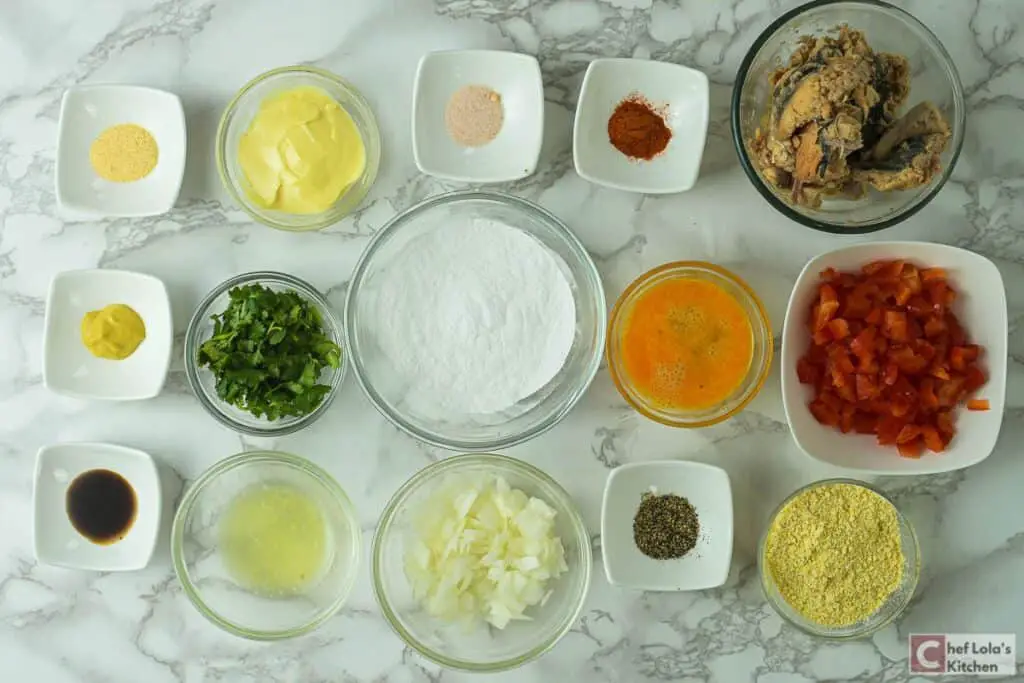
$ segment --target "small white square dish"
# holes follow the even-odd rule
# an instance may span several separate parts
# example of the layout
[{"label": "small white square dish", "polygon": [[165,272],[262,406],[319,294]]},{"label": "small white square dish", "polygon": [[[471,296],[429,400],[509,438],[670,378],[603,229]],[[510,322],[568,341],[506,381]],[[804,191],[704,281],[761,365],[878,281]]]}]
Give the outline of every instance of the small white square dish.
[{"label": "small white square dish", "polygon": [[38,562],[64,567],[100,571],[129,571],[145,568],[152,557],[159,531],[162,506],[162,493],[156,465],[149,455],[141,451],[117,445],[98,443],[69,443],[44,447],[37,454],[34,481],[33,548]]},{"label": "small white square dish", "polygon": [[[654,591],[683,591],[708,589],[722,585],[728,577],[733,547],[733,510],[731,488],[727,473],[719,467],[691,461],[653,461],[621,465],[609,474],[603,496],[601,516],[601,543],[604,569],[610,583],[625,587]],[[681,558],[668,560],[654,560],[639,550],[634,539],[633,522],[643,496],[648,493],[677,495],[687,499],[696,510],[700,529],[696,546]]]},{"label": "small white square dish", "polygon": [[[709,114],[709,88],[707,76],[703,72],[677,64],[637,59],[610,58],[593,60],[586,71],[575,115],[573,135],[573,162],[578,175],[591,182],[624,191],[652,194],[675,193],[689,190],[697,181],[707,134]],[[608,131],[609,119],[621,101],[640,95],[662,114],[672,135],[666,149],[649,161],[630,159],[611,144]]]},{"label": "small white square dish", "polygon": [[[164,385],[170,361],[173,339],[173,327],[169,297],[163,282],[154,276],[126,271],[94,269],[62,272],[53,277],[48,294],[44,326],[43,383],[51,391],[76,398],[111,400],[140,400],[157,396]],[[142,319],[145,326],[145,338],[134,352],[123,360],[110,360],[94,356],[83,344],[81,332],[82,321],[86,313],[102,309],[111,304],[124,304],[132,308]]]},{"label": "small white square dish", "polygon": [[[186,123],[181,101],[172,93],[149,87],[120,85],[89,85],[70,88],[64,93],[60,111],[55,177],[57,202],[62,210],[74,217],[135,217],[157,215],[170,211],[177,199],[184,174],[186,155]],[[99,177],[90,162],[90,150],[94,141],[105,130],[118,124],[135,124],[147,130],[156,141],[158,153],[157,164],[148,175],[134,182],[112,182]]]},{"label": "small white square dish", "polygon": [[[420,171],[436,177],[465,182],[492,183],[512,181],[531,175],[536,169],[542,145],[544,118],[544,97],[541,73],[537,60],[530,55],[496,50],[456,50],[427,53],[419,62],[414,84],[412,122],[412,137],[415,162]],[[446,121],[446,111],[454,95],[466,86],[481,86],[494,91],[500,97],[503,119],[497,134],[489,143],[474,147],[462,146],[450,135]]]},{"label": "small white square dish", "polygon": [[[990,260],[978,254],[952,246],[922,242],[877,242],[849,246],[819,255],[807,263],[798,278],[789,301],[783,329],[781,359],[781,384],[785,414],[796,444],[810,457],[829,464],[869,474],[888,475],[921,475],[957,470],[983,461],[994,449],[1000,429],[1005,405],[1008,347],[1008,323],[1006,293],[1001,273]],[[814,396],[813,386],[801,384],[797,375],[797,364],[811,343],[806,323],[809,310],[819,291],[820,273],[830,267],[840,271],[856,271],[871,261],[904,259],[919,267],[936,267],[945,269],[949,284],[959,293],[952,309],[967,333],[968,341],[984,348],[980,363],[987,371],[988,383],[975,393],[990,403],[988,411],[968,411],[962,405],[956,409],[956,434],[943,453],[926,452],[919,458],[900,457],[895,446],[880,446],[874,434],[846,434],[818,422],[807,407]]]}]

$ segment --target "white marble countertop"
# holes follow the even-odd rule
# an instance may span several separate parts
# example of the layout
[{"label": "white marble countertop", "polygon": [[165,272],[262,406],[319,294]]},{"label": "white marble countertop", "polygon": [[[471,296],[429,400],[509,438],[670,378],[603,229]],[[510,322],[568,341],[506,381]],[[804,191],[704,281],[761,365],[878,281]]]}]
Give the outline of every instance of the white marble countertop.
[{"label": "white marble countertop", "polygon": [[[596,257],[611,301],[641,270],[681,257],[710,259],[737,269],[763,295],[778,332],[786,297],[798,271],[811,255],[845,242],[786,221],[759,197],[739,169],[729,136],[728,101],[735,69],[754,37],[790,3],[778,0],[206,0],[6,0],[0,4],[0,418],[0,681],[150,683],[385,681],[389,683],[466,681],[471,676],[437,669],[409,651],[384,623],[371,596],[368,564],[345,611],[310,636],[275,644],[255,644],[223,634],[194,612],[172,574],[165,541],[148,569],[129,574],[77,572],[36,564],[30,534],[32,462],[40,446],[58,441],[99,440],[139,447],[158,458],[169,494],[217,460],[252,445],[210,419],[189,391],[180,362],[181,332],[200,297],[227,276],[254,269],[280,269],[311,280],[340,308],[349,274],[369,235],[394,214],[427,196],[457,186],[418,175],[410,148],[409,104],[414,68],[422,52],[443,48],[498,47],[538,55],[547,85],[545,149],[537,174],[506,188],[542,204],[566,220]],[[908,632],[1024,632],[1024,522],[1019,495],[1024,469],[1018,439],[1024,439],[1024,144],[1024,4],[1011,0],[901,2],[934,30],[957,61],[969,103],[967,140],[952,179],[934,202],[906,223],[874,237],[944,241],[977,250],[996,261],[1007,283],[1011,318],[1009,394],[1001,441],[990,458],[968,471],[882,482],[915,521],[923,543],[924,573],[916,599],[902,620],[867,640],[837,645],[816,641],[783,624],[762,599],[753,558],[756,539],[772,506],[800,484],[836,473],[800,455],[783,420],[777,370],[755,403],[739,417],[715,427],[687,432],[663,428],[630,411],[603,370],[582,402],[555,430],[508,453],[538,464],[562,482],[579,501],[592,530],[597,530],[600,495],[609,468],[628,461],[685,457],[718,464],[732,475],[737,525],[732,574],[721,589],[683,594],[645,594],[611,588],[598,567],[582,619],[551,653],[500,681],[695,681],[779,683],[818,680],[906,681]],[[254,224],[226,198],[214,169],[212,139],[220,112],[236,88],[263,69],[306,61],[338,72],[358,84],[376,110],[386,143],[381,174],[362,211],[321,234],[286,234]],[[676,61],[702,69],[711,79],[712,122],[701,179],[689,193],[655,198],[600,189],[580,179],[572,169],[570,139],[574,101],[587,63],[597,56],[632,56]],[[55,207],[53,177],[58,106],[67,86],[99,82],[139,83],[175,90],[183,98],[189,126],[189,168],[178,207],[160,218],[65,223]],[[167,388],[158,399],[137,403],[98,404],[59,398],[42,388],[40,359],[45,293],[51,277],[63,269],[98,267],[136,269],[162,277],[171,291],[178,345]],[[330,470],[354,498],[368,538],[388,497],[409,475],[445,453],[415,443],[377,415],[350,376],[327,418],[275,445],[310,458]]]}]

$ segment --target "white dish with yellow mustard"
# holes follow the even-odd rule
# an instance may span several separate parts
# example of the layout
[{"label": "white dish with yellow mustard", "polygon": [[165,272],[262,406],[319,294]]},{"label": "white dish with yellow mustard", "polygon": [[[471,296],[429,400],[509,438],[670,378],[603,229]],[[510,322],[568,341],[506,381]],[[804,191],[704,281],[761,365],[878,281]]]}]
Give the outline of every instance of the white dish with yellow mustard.
[{"label": "white dish with yellow mustard", "polygon": [[159,394],[165,382],[170,360],[173,332],[171,307],[166,287],[160,279],[150,275],[127,271],[94,269],[61,272],[51,282],[46,305],[43,359],[43,381],[45,386],[56,393],[82,399],[135,400],[151,398]]}]

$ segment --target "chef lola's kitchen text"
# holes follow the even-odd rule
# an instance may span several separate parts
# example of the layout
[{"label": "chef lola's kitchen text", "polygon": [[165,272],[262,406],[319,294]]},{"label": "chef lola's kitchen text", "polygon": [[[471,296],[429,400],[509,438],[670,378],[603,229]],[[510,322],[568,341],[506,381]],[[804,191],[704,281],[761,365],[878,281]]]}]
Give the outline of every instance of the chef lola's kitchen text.
[{"label": "chef lola's kitchen text", "polygon": [[909,638],[909,672],[921,675],[972,674],[979,676],[1004,676],[1013,674],[1016,669],[1016,634],[953,634],[911,634]]}]

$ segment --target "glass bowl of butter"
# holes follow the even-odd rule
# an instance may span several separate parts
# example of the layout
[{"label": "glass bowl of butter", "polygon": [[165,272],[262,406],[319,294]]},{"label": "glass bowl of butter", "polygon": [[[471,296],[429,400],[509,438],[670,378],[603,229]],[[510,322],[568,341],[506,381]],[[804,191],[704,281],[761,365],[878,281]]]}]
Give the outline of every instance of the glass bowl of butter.
[{"label": "glass bowl of butter", "polygon": [[361,558],[361,531],[354,506],[336,481],[324,470],[299,456],[273,451],[248,451],[226,458],[204,472],[185,493],[172,525],[171,544],[174,569],[187,597],[204,617],[229,633],[255,640],[278,640],[301,635],[317,628],[340,610],[352,590]]},{"label": "glass bowl of butter", "polygon": [[218,128],[216,144],[217,167],[224,186],[241,207],[257,221],[277,229],[293,231],[320,230],[339,221],[359,205],[374,182],[379,166],[381,145],[379,129],[369,104],[349,82],[327,71],[306,65],[278,68],[259,75],[243,87],[225,109]]}]

